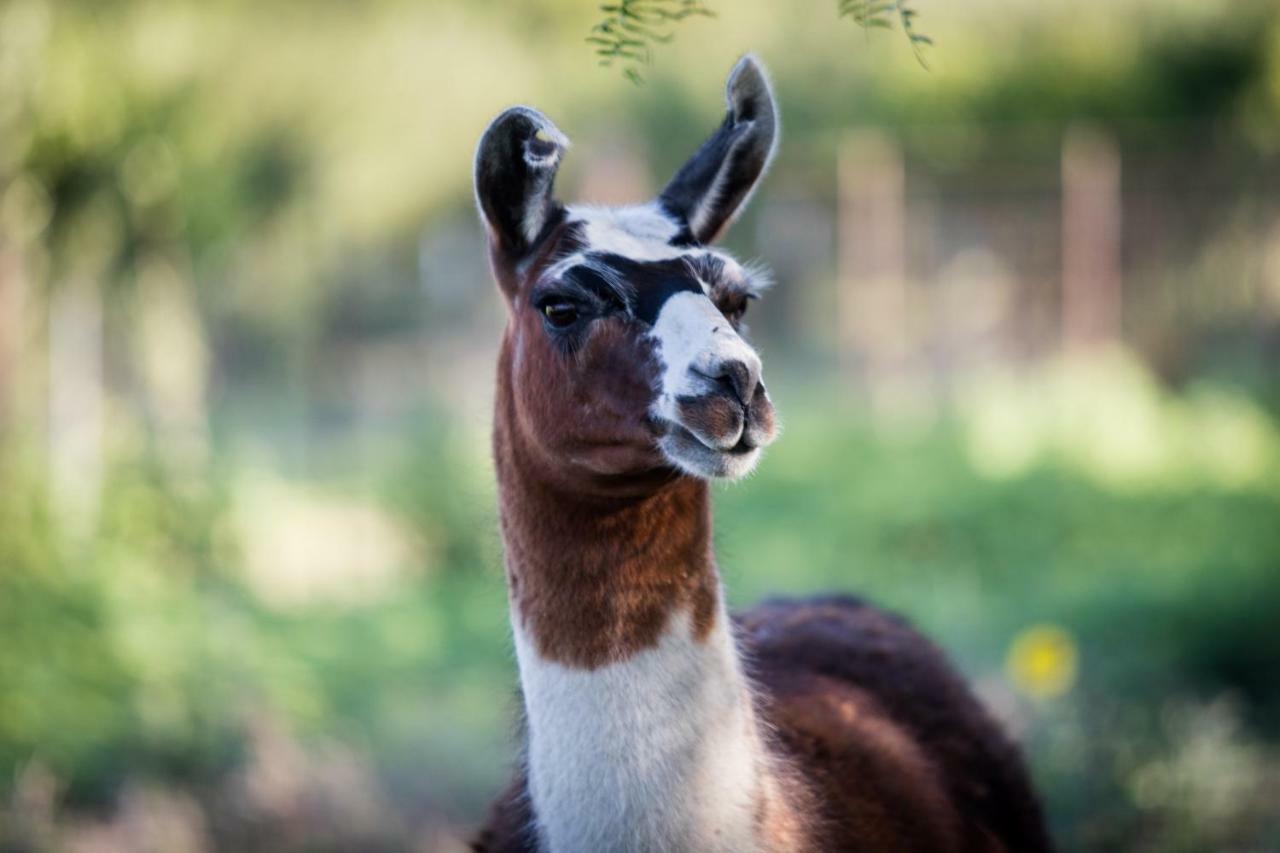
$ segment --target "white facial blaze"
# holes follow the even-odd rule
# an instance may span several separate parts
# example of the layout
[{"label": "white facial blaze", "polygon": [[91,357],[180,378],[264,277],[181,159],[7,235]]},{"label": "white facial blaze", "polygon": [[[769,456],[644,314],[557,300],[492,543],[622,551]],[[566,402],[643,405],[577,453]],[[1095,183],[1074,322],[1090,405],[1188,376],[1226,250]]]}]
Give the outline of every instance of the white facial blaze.
[{"label": "white facial blaze", "polygon": [[680,292],[669,298],[660,311],[651,333],[658,343],[658,356],[663,366],[660,378],[660,392],[655,404],[654,415],[669,421],[678,420],[677,403],[678,397],[701,395],[708,390],[710,378],[720,375],[723,364],[738,360],[758,374],[760,369],[759,356],[738,334],[730,323],[704,293]]},{"label": "white facial blaze", "polygon": [[613,253],[638,261],[653,261],[671,259],[686,253],[688,249],[671,245],[670,241],[679,232],[679,227],[666,216],[653,204],[614,208],[586,206],[573,206],[569,208],[572,219],[583,223],[585,241],[590,251]]}]

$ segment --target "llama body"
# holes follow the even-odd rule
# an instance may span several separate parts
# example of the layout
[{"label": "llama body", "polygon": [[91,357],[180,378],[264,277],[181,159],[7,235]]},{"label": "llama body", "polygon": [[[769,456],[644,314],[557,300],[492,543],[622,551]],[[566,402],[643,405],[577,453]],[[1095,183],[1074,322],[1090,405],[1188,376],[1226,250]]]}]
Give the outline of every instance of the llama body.
[{"label": "llama body", "polygon": [[707,479],[743,477],[774,436],[774,417],[758,356],[742,336],[742,313],[763,286],[756,274],[709,246],[747,200],[774,150],[776,118],[769,86],[755,61],[746,58],[730,75],[726,120],[651,204],[619,209],[564,207],[550,193],[567,140],[543,115],[525,107],[506,111],[488,128],[476,156],[476,196],[489,234],[492,268],[509,310],[498,363],[494,442],[510,608],[525,707],[526,749],[522,769],[475,845],[479,850],[566,853],[609,851],[1036,851],[1048,849],[1039,811],[1017,754],[934,647],[902,622],[848,598],[765,604],[732,620],[725,606],[713,552]]}]

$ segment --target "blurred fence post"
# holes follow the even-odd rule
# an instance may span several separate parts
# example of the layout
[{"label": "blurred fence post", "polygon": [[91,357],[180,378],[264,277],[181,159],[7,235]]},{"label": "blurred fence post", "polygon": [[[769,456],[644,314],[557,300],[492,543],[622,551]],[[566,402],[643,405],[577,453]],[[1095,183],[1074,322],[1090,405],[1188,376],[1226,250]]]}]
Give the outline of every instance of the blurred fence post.
[{"label": "blurred fence post", "polygon": [[208,455],[208,416],[206,403],[209,359],[205,334],[198,312],[191,275],[169,259],[158,255],[142,257],[137,263],[137,294],[133,340],[139,375],[146,389],[151,418],[162,441],[161,446],[169,461],[183,470],[200,470]]},{"label": "blurred fence post", "polygon": [[1122,301],[1121,246],[1122,212],[1120,155],[1114,140],[1102,131],[1072,126],[1064,136],[1061,166],[1062,194],[1062,283],[1061,330],[1064,344],[1069,347],[1091,346],[1117,340],[1120,336]]},{"label": "blurred fence post", "polygon": [[18,386],[21,376],[19,363],[22,356],[23,315],[25,308],[25,280],[21,252],[0,238],[0,435],[8,427],[14,428],[18,427],[15,411],[18,405]]},{"label": "blurred fence post", "polygon": [[842,368],[849,370],[859,362],[869,380],[893,367],[901,358],[907,337],[907,304],[905,280],[905,178],[902,154],[897,142],[878,130],[863,130],[849,134],[840,146],[838,157],[838,225],[837,236],[839,349]]},{"label": "blurred fence post", "polygon": [[103,363],[103,317],[102,296],[92,279],[77,278],[63,282],[52,289],[49,298],[48,388],[50,489],[55,514],[73,534],[86,535],[96,522],[102,477],[103,438],[105,414]]},{"label": "blurred fence post", "polygon": [[1261,307],[1265,310],[1258,313],[1257,322],[1263,323],[1272,318],[1280,318],[1280,216],[1278,216],[1272,228],[1265,248],[1264,261],[1264,276],[1262,282]]}]

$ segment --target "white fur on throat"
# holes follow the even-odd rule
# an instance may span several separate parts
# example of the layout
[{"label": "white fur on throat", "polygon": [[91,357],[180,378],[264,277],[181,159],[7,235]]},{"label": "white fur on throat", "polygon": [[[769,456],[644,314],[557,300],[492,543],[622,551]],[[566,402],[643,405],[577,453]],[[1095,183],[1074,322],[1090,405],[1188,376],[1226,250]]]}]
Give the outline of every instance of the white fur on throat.
[{"label": "white fur on throat", "polygon": [[528,783],[543,849],[553,853],[750,853],[766,849],[756,830],[757,805],[771,787],[752,705],[728,627],[728,618],[722,606],[710,636],[697,640],[688,612],[673,614],[660,643],[623,661],[592,670],[575,669],[542,659],[522,629],[516,611],[512,616],[528,726]]}]

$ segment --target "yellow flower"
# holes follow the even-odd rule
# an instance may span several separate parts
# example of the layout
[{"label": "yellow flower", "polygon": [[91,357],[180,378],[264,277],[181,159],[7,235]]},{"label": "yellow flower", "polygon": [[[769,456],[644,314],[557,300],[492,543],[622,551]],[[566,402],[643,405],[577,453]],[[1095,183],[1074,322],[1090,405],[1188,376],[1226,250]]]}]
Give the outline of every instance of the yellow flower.
[{"label": "yellow flower", "polygon": [[1006,671],[1014,686],[1021,692],[1034,699],[1047,699],[1059,696],[1070,690],[1076,680],[1078,663],[1078,650],[1075,642],[1068,632],[1054,625],[1035,625],[1020,632],[1013,640],[1006,659]]}]

